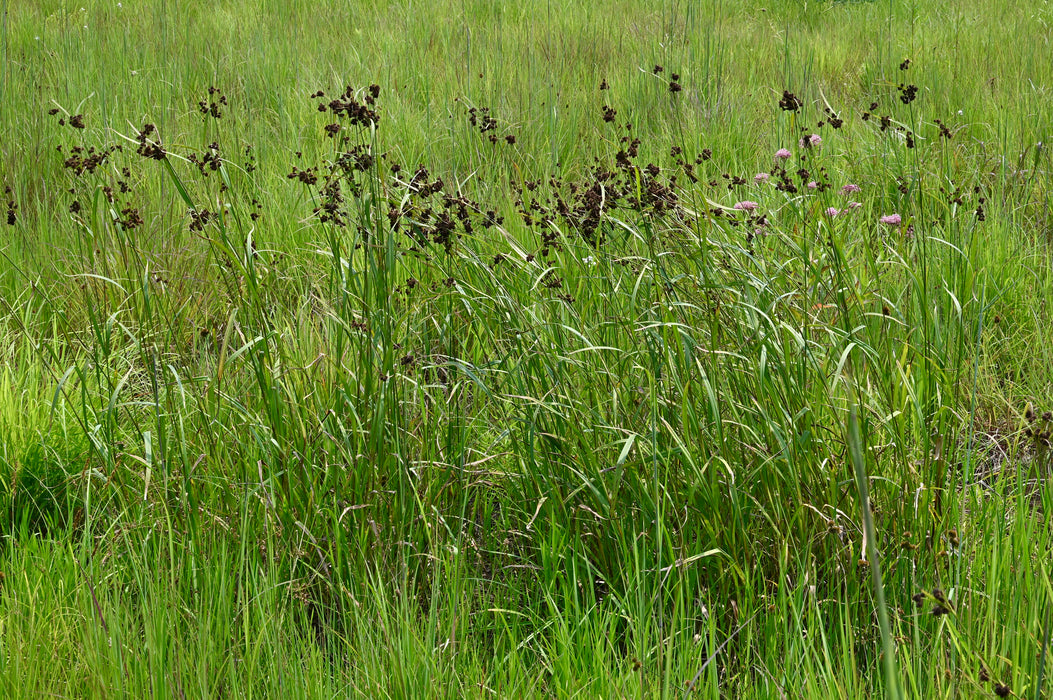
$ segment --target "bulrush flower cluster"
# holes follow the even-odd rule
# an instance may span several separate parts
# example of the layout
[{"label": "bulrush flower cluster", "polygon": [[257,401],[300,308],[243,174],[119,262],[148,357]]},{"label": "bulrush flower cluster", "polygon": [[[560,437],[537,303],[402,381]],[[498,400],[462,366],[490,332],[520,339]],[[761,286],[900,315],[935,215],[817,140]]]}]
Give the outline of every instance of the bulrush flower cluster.
[{"label": "bulrush flower cluster", "polygon": [[798,110],[803,106],[803,102],[794,94],[784,89],[782,97],[779,102],[779,107],[784,111],[796,112]]},{"label": "bulrush flower cluster", "polygon": [[166,156],[166,152],[161,144],[159,137],[154,137],[156,130],[155,124],[147,123],[139,131],[136,139],[139,145],[136,152],[142,157],[155,160],[164,160]]},{"label": "bulrush flower cluster", "polygon": [[223,114],[221,107],[228,104],[226,96],[222,93],[220,89],[213,86],[208,87],[208,98],[200,100],[197,105],[200,113],[205,117],[210,117],[214,119],[221,119]]},{"label": "bulrush flower cluster", "polygon": [[[356,90],[351,86],[347,86],[339,97],[326,102],[318,103],[318,111],[323,113],[327,111],[345,120],[349,126],[358,126],[365,127],[378,124],[381,116],[373,107],[380,93],[380,86],[372,83],[367,90],[361,102],[359,101]],[[325,93],[320,90],[313,94],[312,98],[325,98]]]},{"label": "bulrush flower cluster", "polygon": [[12,195],[12,191],[10,186],[6,186],[4,191],[5,197],[7,200],[7,215],[6,219],[8,224],[12,226],[16,224],[17,220],[17,206]]}]

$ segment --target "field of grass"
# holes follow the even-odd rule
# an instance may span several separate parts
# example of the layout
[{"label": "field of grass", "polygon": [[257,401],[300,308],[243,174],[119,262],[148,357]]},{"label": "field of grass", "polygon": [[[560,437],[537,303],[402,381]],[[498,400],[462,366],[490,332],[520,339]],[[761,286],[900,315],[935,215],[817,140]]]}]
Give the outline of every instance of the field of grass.
[{"label": "field of grass", "polygon": [[1053,5],[1048,1],[777,1],[203,0],[0,0],[0,692],[4,697],[173,698],[663,697],[852,698],[1051,697],[1053,595]]}]

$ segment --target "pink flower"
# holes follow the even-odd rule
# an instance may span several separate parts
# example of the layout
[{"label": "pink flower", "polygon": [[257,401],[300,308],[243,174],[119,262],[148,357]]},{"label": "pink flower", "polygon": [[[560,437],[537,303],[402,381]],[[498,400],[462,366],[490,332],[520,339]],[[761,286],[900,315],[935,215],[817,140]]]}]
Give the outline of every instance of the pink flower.
[{"label": "pink flower", "polygon": [[777,150],[774,156],[777,159],[784,160],[790,158],[792,154],[789,150],[784,148],[779,148],[781,149]]},{"label": "pink flower", "polygon": [[818,187],[818,183],[815,181],[811,181],[807,183],[807,188],[810,189],[815,189]]},{"label": "pink flower", "polygon": [[770,177],[768,173],[758,173],[754,178],[755,183],[762,183],[768,181]]},{"label": "pink flower", "polygon": [[817,134],[812,134],[808,136],[801,138],[799,144],[801,148],[817,147],[817,146],[821,145],[822,141],[821,137]]},{"label": "pink flower", "polygon": [[759,204],[755,202],[749,200],[737,202],[732,208],[736,210],[751,211],[756,210],[759,206]]},{"label": "pink flower", "polygon": [[851,210],[861,208],[862,206],[861,202],[852,201],[847,204],[847,209]]},{"label": "pink flower", "polygon": [[898,226],[902,220],[900,214],[891,214],[880,217],[879,222],[883,224],[891,226]]},{"label": "pink flower", "polygon": [[839,210],[833,207],[831,207],[826,210],[826,215],[831,218],[836,217],[840,213]]},{"label": "pink flower", "polygon": [[845,184],[841,189],[841,193],[845,195],[861,191],[861,189],[858,185],[854,184]]}]

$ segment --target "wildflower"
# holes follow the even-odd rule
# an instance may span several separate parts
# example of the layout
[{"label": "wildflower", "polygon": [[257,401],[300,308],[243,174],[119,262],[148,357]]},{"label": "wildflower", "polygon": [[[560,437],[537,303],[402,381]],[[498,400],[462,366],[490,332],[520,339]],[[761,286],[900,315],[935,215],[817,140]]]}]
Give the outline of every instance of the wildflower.
[{"label": "wildflower", "polygon": [[769,180],[769,173],[758,173],[754,178],[755,183],[763,183]]},{"label": "wildflower", "polygon": [[808,189],[813,189],[813,190],[818,188],[818,183],[815,181],[810,181],[806,184]]},{"label": "wildflower", "polygon": [[849,210],[857,209],[862,207],[862,204],[860,202],[852,201],[848,203],[847,208]]},{"label": "wildflower", "polygon": [[836,217],[840,213],[838,209],[833,207],[829,207],[826,211],[826,215],[831,218]]},{"label": "wildflower", "polygon": [[736,210],[751,211],[756,210],[759,206],[759,204],[755,202],[746,200],[738,202],[732,208]]},{"label": "wildflower", "polygon": [[861,191],[861,189],[859,185],[849,183],[845,185],[841,188],[841,193],[845,195]]},{"label": "wildflower", "polygon": [[821,137],[817,134],[813,134],[801,138],[799,144],[801,148],[818,147],[822,142]]},{"label": "wildflower", "polygon": [[781,149],[777,150],[774,156],[777,159],[784,160],[790,158],[792,154],[789,150],[784,148],[779,148]]},{"label": "wildflower", "polygon": [[891,214],[883,216],[879,219],[880,223],[891,226],[899,226],[902,220],[900,214]]}]

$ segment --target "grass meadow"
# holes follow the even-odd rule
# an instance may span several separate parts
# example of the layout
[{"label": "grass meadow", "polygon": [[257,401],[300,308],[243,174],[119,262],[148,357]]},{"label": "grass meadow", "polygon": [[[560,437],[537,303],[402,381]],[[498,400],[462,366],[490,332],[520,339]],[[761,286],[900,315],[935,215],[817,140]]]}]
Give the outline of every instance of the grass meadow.
[{"label": "grass meadow", "polygon": [[1053,5],[1047,0],[695,1],[276,0],[3,0],[0,53],[0,693],[5,697],[148,698],[862,698],[1050,697],[1053,612],[1053,162]]}]

